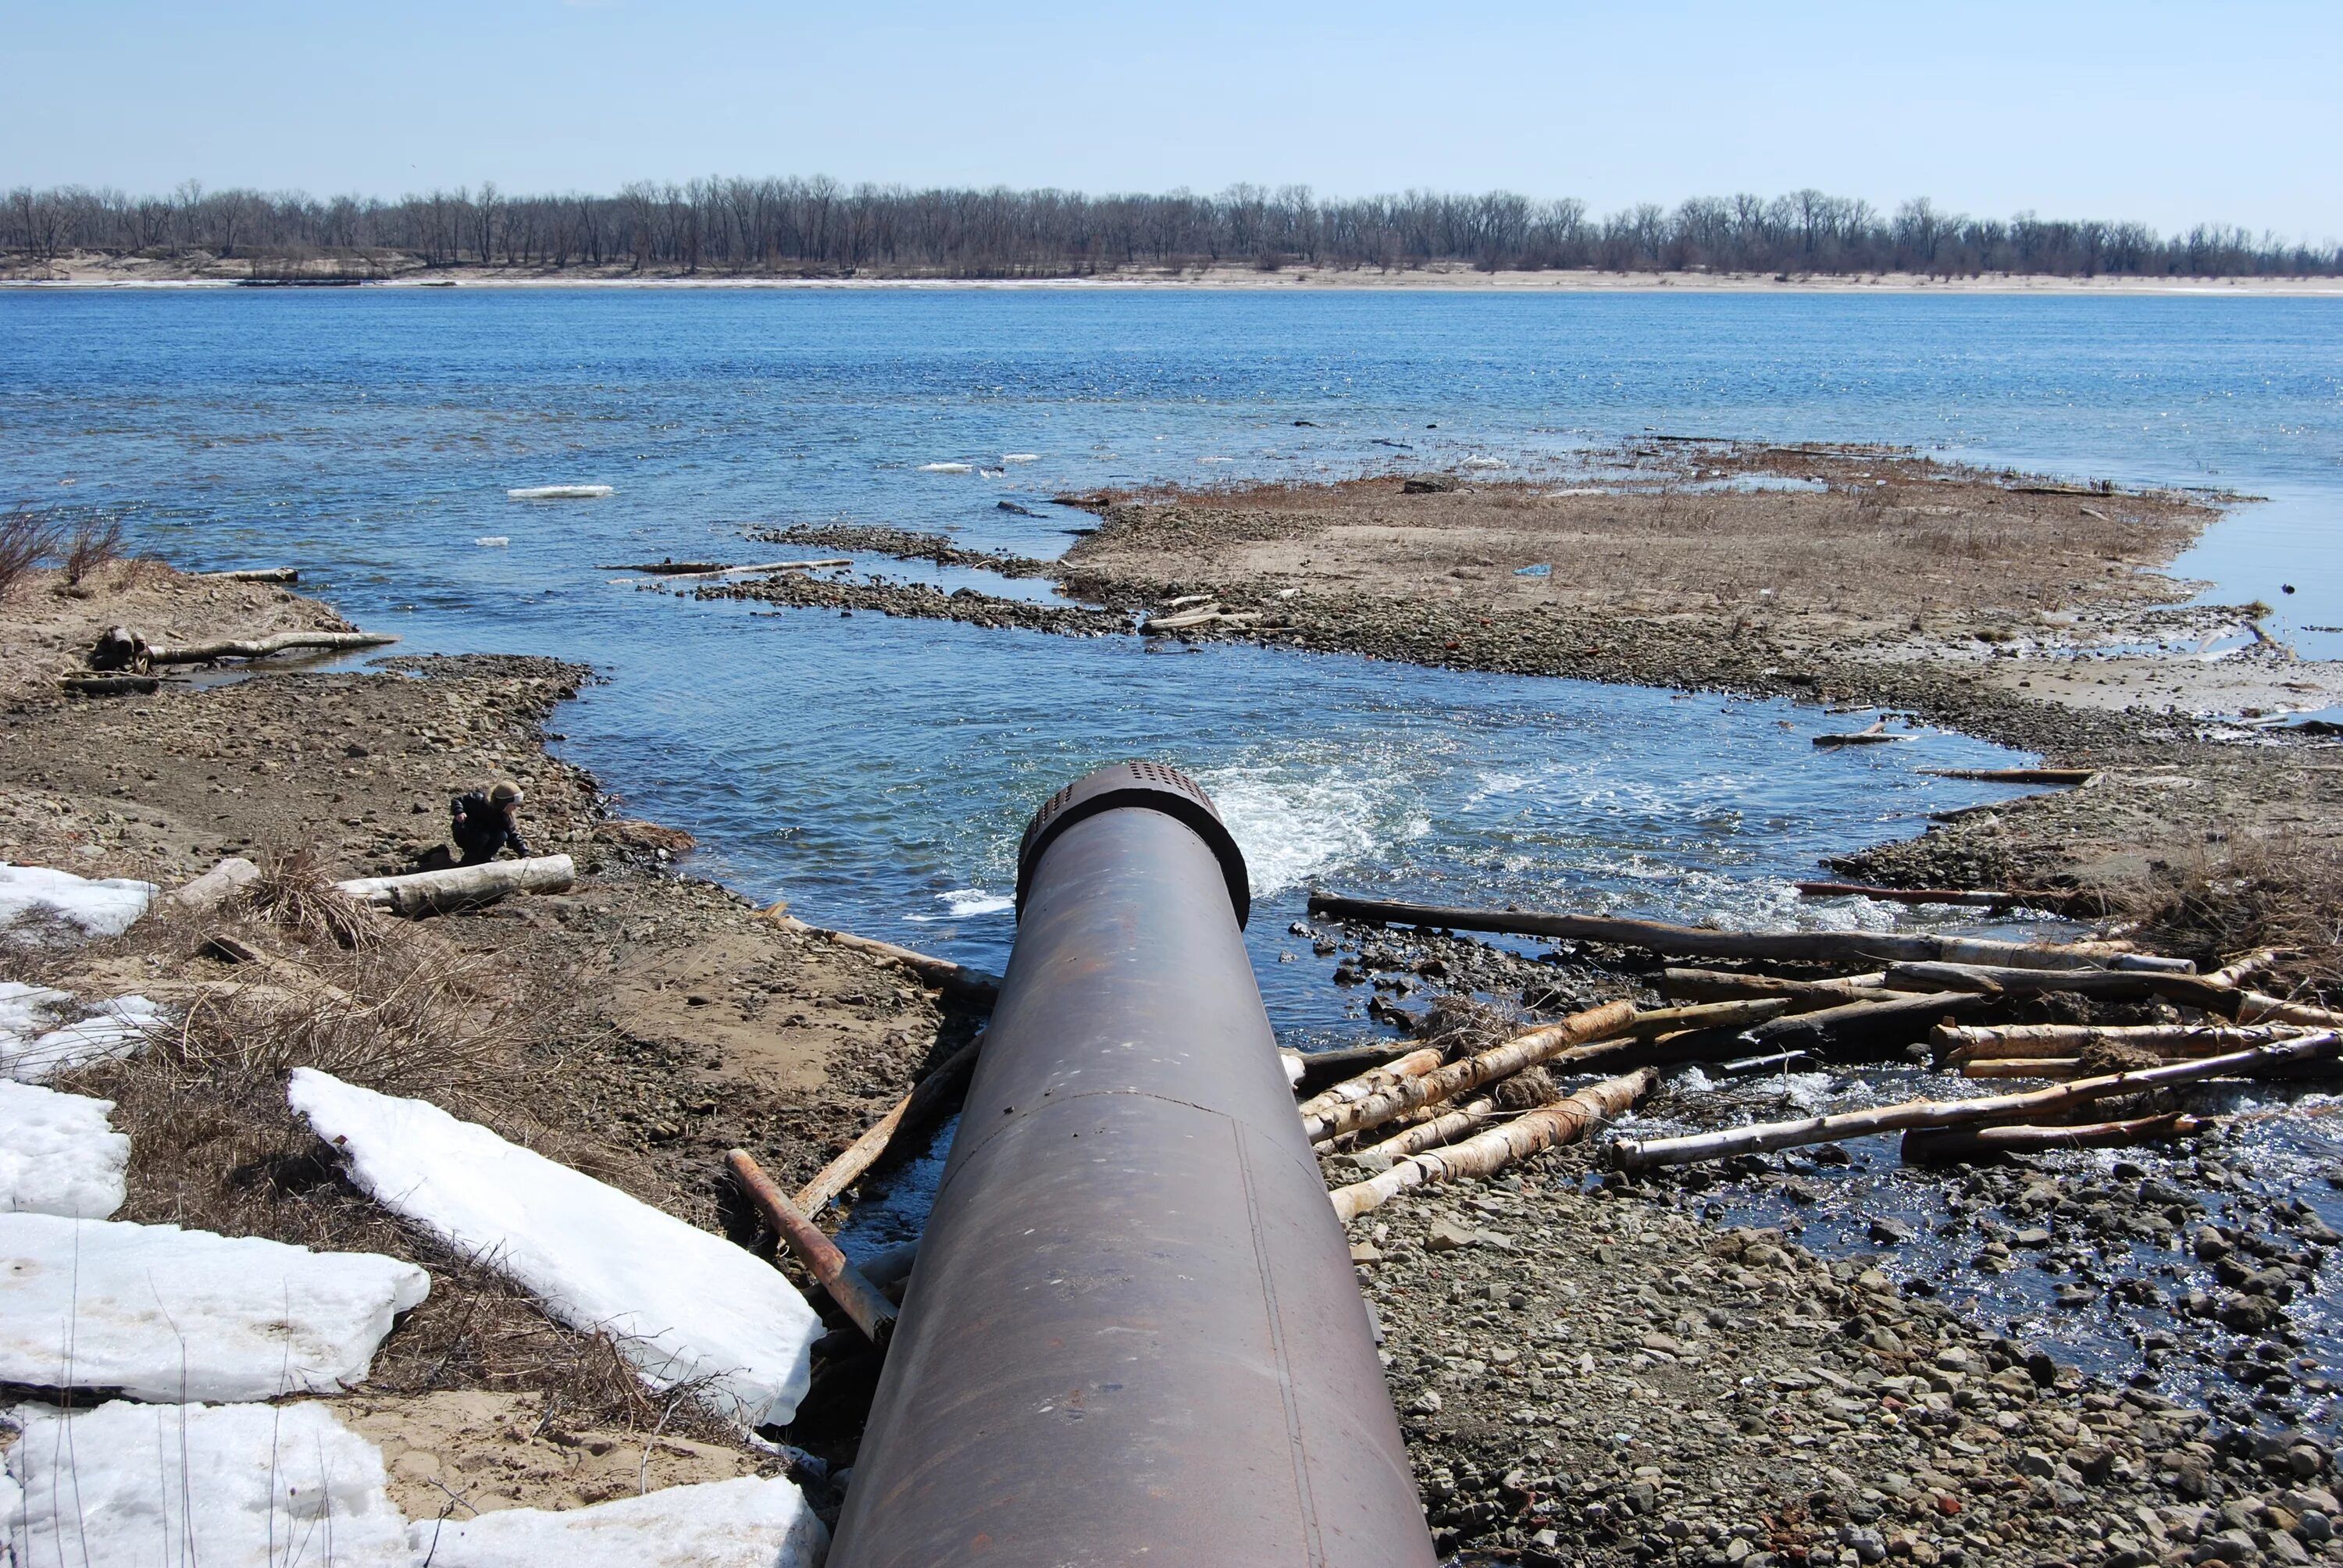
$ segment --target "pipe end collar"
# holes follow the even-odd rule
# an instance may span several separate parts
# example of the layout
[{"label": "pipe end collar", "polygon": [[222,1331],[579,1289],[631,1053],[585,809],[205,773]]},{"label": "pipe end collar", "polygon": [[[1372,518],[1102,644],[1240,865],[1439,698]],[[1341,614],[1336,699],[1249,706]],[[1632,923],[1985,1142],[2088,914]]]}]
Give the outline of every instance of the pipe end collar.
[{"label": "pipe end collar", "polygon": [[1181,770],[1152,761],[1131,760],[1103,767],[1063,787],[1041,806],[1027,827],[1019,851],[1016,903],[1021,919],[1039,859],[1055,837],[1073,823],[1104,811],[1128,808],[1154,809],[1174,818],[1197,833],[1209,846],[1221,867],[1237,923],[1242,930],[1250,917],[1249,873],[1242,852],[1204,789]]}]

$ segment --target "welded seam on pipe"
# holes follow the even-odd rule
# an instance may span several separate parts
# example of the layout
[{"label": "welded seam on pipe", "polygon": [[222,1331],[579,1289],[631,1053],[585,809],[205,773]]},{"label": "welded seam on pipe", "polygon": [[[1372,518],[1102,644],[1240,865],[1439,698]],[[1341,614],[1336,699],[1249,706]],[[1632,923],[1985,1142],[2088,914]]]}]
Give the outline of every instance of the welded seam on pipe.
[{"label": "welded seam on pipe", "polygon": [[[1222,1110],[1167,1095],[1135,1088],[1122,1089],[1087,1089],[1059,1095],[1053,1092],[1045,1096],[1043,1105],[1053,1106],[1094,1098],[1148,1101],[1182,1107],[1241,1126],[1247,1124]],[[1010,1116],[970,1147],[969,1161],[972,1161],[990,1143],[1008,1131],[1015,1111],[1012,1106]],[[1319,1169],[1316,1161],[1317,1151],[1313,1147],[1308,1159],[1295,1161],[1315,1171]],[[940,1183],[936,1196],[940,1197],[943,1188]]]},{"label": "welded seam on pipe", "polygon": [[1309,1462],[1284,1328],[1277,1299],[1272,1268],[1244,1125],[1230,1118],[1238,1167],[1244,1191],[1282,1406],[1285,1412],[1298,1502],[1302,1509],[1309,1561],[1314,1565],[1324,1563],[1325,1556],[1313,1493],[1309,1481]]}]

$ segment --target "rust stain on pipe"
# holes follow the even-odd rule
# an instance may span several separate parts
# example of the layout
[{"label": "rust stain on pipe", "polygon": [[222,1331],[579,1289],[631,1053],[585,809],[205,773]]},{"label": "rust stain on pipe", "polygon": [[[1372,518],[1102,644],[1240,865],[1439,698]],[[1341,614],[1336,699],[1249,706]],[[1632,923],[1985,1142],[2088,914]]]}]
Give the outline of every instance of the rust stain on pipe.
[{"label": "rust stain on pipe", "polygon": [[931,1568],[950,1564],[1288,1563],[1338,1568],[1430,1568],[1435,1560],[1345,1242],[1298,1121],[1241,936],[1249,903],[1242,857],[1202,789],[1173,769],[1139,762],[1100,770],[1055,795],[1029,828],[1020,859],[1020,933],[881,1379],[830,1561],[833,1568]]}]

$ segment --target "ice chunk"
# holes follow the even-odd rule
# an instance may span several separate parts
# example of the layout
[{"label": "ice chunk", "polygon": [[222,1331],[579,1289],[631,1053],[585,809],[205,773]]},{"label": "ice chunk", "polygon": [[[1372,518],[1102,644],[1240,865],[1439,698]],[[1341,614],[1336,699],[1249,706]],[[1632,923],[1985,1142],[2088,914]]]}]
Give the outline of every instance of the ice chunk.
[{"label": "ice chunk", "polygon": [[828,1532],[807,1507],[798,1488],[788,1480],[742,1477],[722,1482],[679,1486],[562,1513],[523,1508],[494,1511],[466,1521],[418,1522],[408,1528],[412,1552],[435,1568],[538,1568],[555,1563],[565,1568],[818,1568],[827,1552]]},{"label": "ice chunk", "polygon": [[507,491],[509,499],[518,500],[582,499],[606,498],[614,492],[611,486],[601,484],[563,484],[511,488]]},{"label": "ice chunk", "polygon": [[144,913],[157,890],[156,884],[128,879],[86,879],[68,872],[43,867],[0,864],[0,930],[32,917],[47,917],[71,924],[87,937],[120,935]]},{"label": "ice chunk", "polygon": [[169,1021],[162,1006],[140,995],[128,995],[100,1003],[90,1016],[30,1039],[10,1031],[0,1018],[0,1078],[32,1083],[43,1082],[60,1072],[93,1062],[136,1054],[156,1030]]},{"label": "ice chunk", "polygon": [[28,1211],[92,1220],[106,1219],[123,1203],[129,1139],[109,1126],[113,1101],[62,1092],[0,1079],[0,1212]]},{"label": "ice chunk", "polygon": [[1036,462],[1040,460],[1040,455],[1033,453],[1005,453],[1001,460],[1006,464],[1020,464]]},{"label": "ice chunk", "polygon": [[318,1252],[259,1238],[229,1238],[173,1226],[82,1221],[39,1213],[0,1214],[0,1382],[39,1387],[118,1391],[130,1398],[156,1401],[269,1399],[288,1392],[340,1392],[362,1381],[396,1314],[426,1299],[429,1276],[414,1264],[377,1254]]},{"label": "ice chunk", "polygon": [[331,1564],[335,1568],[414,1568],[405,1517],[387,1497],[383,1464],[376,1447],[341,1427],[324,1405],[313,1403],[154,1406],[116,1402],[75,1414],[27,1404],[10,1412],[25,1434],[7,1455],[7,1473],[23,1495],[0,1519],[18,1564],[202,1564],[202,1568],[272,1568]]},{"label": "ice chunk", "polygon": [[972,465],[962,462],[935,462],[920,466],[918,472],[942,474],[966,474],[970,472]]},{"label": "ice chunk", "polygon": [[647,1380],[659,1388],[705,1379],[705,1398],[745,1426],[789,1422],[809,1381],[809,1348],[820,1327],[809,1306],[779,1272],[747,1251],[421,1101],[387,1096],[347,1084],[309,1068],[293,1072],[288,1098],[321,1137],[342,1151],[353,1179],[378,1201],[462,1251],[477,1255],[539,1297],[551,1315],[575,1328],[608,1333]]},{"label": "ice chunk", "polygon": [[506,548],[511,543],[508,536],[483,536],[475,538],[473,542],[478,548]]}]

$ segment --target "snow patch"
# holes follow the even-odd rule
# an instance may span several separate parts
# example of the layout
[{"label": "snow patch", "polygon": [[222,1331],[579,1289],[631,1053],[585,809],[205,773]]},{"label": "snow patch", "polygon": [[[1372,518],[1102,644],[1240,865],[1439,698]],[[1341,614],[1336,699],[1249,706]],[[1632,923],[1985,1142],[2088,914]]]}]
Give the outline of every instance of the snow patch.
[{"label": "snow patch", "polygon": [[108,1118],[115,1102],[0,1080],[0,1212],[26,1211],[90,1220],[105,1220],[119,1208],[126,1197],[124,1172],[129,1151],[128,1136],[112,1131]]},{"label": "snow patch", "polygon": [[[0,1014],[0,1078],[30,1083],[44,1082],[65,1070],[96,1062],[136,1054],[154,1032],[169,1022],[169,1015],[159,1004],[136,994],[102,1001],[88,1017],[31,1038],[9,1029],[5,1014]],[[50,992],[70,1003],[72,999],[63,993]]]},{"label": "snow patch", "polygon": [[289,1101],[346,1158],[352,1178],[377,1201],[458,1250],[478,1256],[539,1297],[551,1315],[574,1328],[607,1333],[650,1383],[662,1388],[705,1379],[704,1398],[746,1426],[789,1422],[809,1382],[809,1346],[821,1330],[813,1312],[779,1272],[747,1251],[423,1101],[383,1095],[303,1068],[291,1076]]},{"label": "snow patch", "polygon": [[318,1403],[145,1406],[117,1402],[74,1414],[31,1404],[10,1412],[25,1434],[7,1455],[7,1474],[22,1495],[1,1517],[17,1563],[127,1564],[201,1563],[204,1568],[290,1568],[301,1564],[352,1568],[414,1568],[404,1515],[387,1498],[383,1463],[375,1446],[346,1430]]},{"label": "snow patch", "polygon": [[613,493],[613,487],[604,484],[568,484],[510,488],[507,492],[509,500],[584,499],[604,498]]},{"label": "snow patch", "polygon": [[85,937],[116,936],[124,931],[145,912],[158,890],[156,884],[130,879],[90,879],[51,868],[0,864],[0,930],[31,918],[55,919],[77,928]]},{"label": "snow patch", "polygon": [[817,1568],[827,1552],[828,1532],[806,1506],[799,1489],[787,1480],[742,1477],[723,1482],[679,1486],[588,1507],[556,1512],[529,1509],[498,1510],[460,1522],[418,1522],[409,1527],[410,1547],[417,1559],[437,1568],[538,1568],[553,1563],[567,1568]]},{"label": "snow patch", "polygon": [[361,1382],[395,1315],[424,1301],[429,1276],[417,1265],[371,1253],[325,1253],[256,1237],[232,1238],[173,1226],[84,1221],[41,1213],[0,1213],[0,1381],[35,1387],[117,1391],[132,1399],[164,1402],[269,1399],[288,1392],[339,1392]]}]

